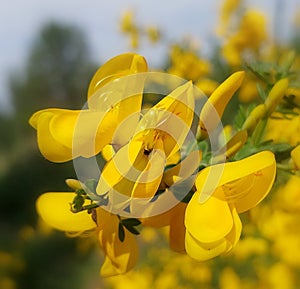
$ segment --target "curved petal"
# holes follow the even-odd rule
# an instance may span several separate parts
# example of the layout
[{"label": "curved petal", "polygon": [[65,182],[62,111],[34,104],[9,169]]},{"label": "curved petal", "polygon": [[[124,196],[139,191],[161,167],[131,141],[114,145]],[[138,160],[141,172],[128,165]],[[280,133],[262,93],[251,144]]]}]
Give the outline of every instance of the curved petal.
[{"label": "curved petal", "polygon": [[46,108],[48,109],[43,109],[36,112],[31,116],[29,120],[29,124],[34,128],[37,129],[38,124],[38,120],[40,116],[44,113],[50,113],[54,114],[59,113],[66,110],[58,108]]},{"label": "curved petal", "polygon": [[72,159],[72,151],[69,147],[62,143],[57,141],[53,136],[50,130],[50,123],[54,115],[52,112],[45,112],[39,115],[37,122],[37,140],[40,151],[45,158],[51,161],[56,162],[64,162],[68,161]]},{"label": "curved petal", "polygon": [[[200,192],[200,202],[205,202],[214,192],[218,187],[222,187],[225,191],[224,193],[229,197],[230,202],[234,202],[238,212],[243,212],[251,208],[261,201],[269,192],[274,182],[276,171],[276,161],[273,153],[269,151],[263,151],[241,160],[233,162],[229,162],[224,164],[220,164],[205,168],[198,175],[195,183],[198,191]],[[226,189],[228,189],[231,192],[226,192]]]},{"label": "curved petal", "polygon": [[119,221],[116,215],[112,214],[111,213],[100,208],[97,208],[97,221],[99,232],[99,242],[106,256],[105,261],[101,268],[100,274],[104,277],[108,277],[111,276],[125,273],[132,269],[136,263],[138,258],[138,252],[137,243],[135,237],[125,229],[125,237],[123,242],[119,240],[118,231]]},{"label": "curved petal", "polygon": [[71,232],[79,232],[94,229],[96,228],[96,223],[92,220],[92,216],[85,211],[80,212],[76,213],[71,212],[70,208],[70,204],[73,200],[76,195],[75,193],[65,192],[51,192],[40,195],[36,202],[37,211],[41,218],[49,225],[54,228],[62,231]]},{"label": "curved petal", "polygon": [[168,157],[177,152],[183,144],[186,137],[189,132],[194,116],[194,99],[193,86],[191,82],[187,82],[187,83],[175,89],[147,112],[139,122],[136,133],[149,129],[154,129],[160,133],[164,139],[164,149],[167,156]]},{"label": "curved petal", "polygon": [[185,253],[185,239],[186,229],[184,223],[185,212],[186,210],[187,204],[185,203],[180,202],[171,210],[172,212],[170,223],[169,239],[170,249],[171,249],[176,252],[181,253]]},{"label": "curved petal", "polygon": [[234,94],[238,89],[241,85],[245,76],[245,71],[239,71],[234,73],[230,76],[222,83],[216,89],[211,95],[205,104],[200,114],[200,119],[199,126],[201,130],[201,135],[207,138],[207,131],[211,133],[218,124],[228,103]]},{"label": "curved petal", "polygon": [[146,61],[144,57],[138,54],[134,53],[124,53],[112,58],[105,63],[97,70],[90,83],[88,90],[88,98],[92,96],[96,90],[102,87],[109,82],[113,81],[113,80],[122,76],[136,73],[141,72],[145,72],[149,69]]},{"label": "curved petal", "polygon": [[226,253],[230,252],[236,245],[238,242],[239,241],[242,229],[242,224],[236,209],[234,206],[231,210],[233,219],[233,225],[232,229],[229,233],[225,238],[226,239],[228,243],[228,247],[226,251]]},{"label": "curved petal", "polygon": [[200,242],[195,238],[188,231],[186,232],[185,241],[185,246],[187,254],[192,258],[198,261],[206,261],[220,255],[221,254],[227,251],[227,242],[224,238],[215,242],[209,243],[204,243]]},{"label": "curved petal", "polygon": [[181,181],[182,180],[186,179],[196,172],[199,166],[200,162],[202,158],[202,151],[198,150],[200,151],[193,151],[184,159],[176,165],[164,171],[162,182],[160,186],[162,188],[169,187],[173,185],[175,181],[175,178],[180,177]]},{"label": "curved petal", "polygon": [[49,109],[40,111],[34,114],[30,120],[30,122],[37,130],[37,136],[39,148],[44,157],[49,160],[55,162],[66,162],[79,156],[90,157],[99,153],[103,147],[111,142],[114,132],[112,127],[114,114],[107,115],[103,112],[87,110],[77,111],[61,109]]},{"label": "curved petal", "polygon": [[150,198],[154,196],[159,186],[162,176],[165,163],[165,157],[162,151],[162,143],[159,139],[155,144],[155,146],[150,154],[146,154],[143,142],[133,140],[127,145],[121,148],[107,164],[102,173],[97,188],[97,194],[102,195],[113,189],[113,190],[129,197],[138,198]]},{"label": "curved petal", "polygon": [[220,240],[226,236],[231,230],[233,226],[233,221],[231,212],[229,207],[226,201],[217,198],[213,196],[208,199],[205,203],[199,203],[199,192],[196,192],[188,204],[185,215],[185,225],[189,233],[197,240],[202,243],[209,243],[216,242]]}]

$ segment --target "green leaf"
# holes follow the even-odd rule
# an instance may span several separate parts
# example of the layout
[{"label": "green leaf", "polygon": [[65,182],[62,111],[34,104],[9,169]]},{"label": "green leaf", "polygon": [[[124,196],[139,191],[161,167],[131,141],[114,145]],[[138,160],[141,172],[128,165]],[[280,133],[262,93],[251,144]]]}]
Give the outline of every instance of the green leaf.
[{"label": "green leaf", "polygon": [[74,198],[72,203],[71,206],[71,211],[74,212],[78,212],[82,210],[83,205],[85,201],[83,197],[81,195],[77,194]]},{"label": "green leaf", "polygon": [[130,232],[133,234],[138,235],[141,233],[134,227],[129,225],[125,225],[124,223],[125,228]]},{"label": "green leaf", "polygon": [[120,221],[118,228],[118,236],[120,241],[123,242],[125,239],[125,231],[122,223]]},{"label": "green leaf", "polygon": [[265,101],[267,97],[267,95],[265,91],[259,83],[256,84],[256,85],[258,93],[262,100]]},{"label": "green leaf", "polygon": [[141,224],[141,221],[135,218],[129,218],[122,220],[122,224],[125,226],[137,226]]}]

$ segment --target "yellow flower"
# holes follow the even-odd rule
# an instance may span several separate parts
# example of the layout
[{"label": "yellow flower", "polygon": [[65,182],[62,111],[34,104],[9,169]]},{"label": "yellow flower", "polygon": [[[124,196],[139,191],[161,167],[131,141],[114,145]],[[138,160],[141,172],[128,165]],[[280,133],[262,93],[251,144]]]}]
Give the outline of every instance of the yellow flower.
[{"label": "yellow flower", "polygon": [[119,124],[130,115],[140,110],[141,106],[141,97],[142,87],[139,94],[135,95],[122,100],[122,91],[117,91],[114,100],[107,100],[105,96],[97,95],[101,87],[109,83],[114,87],[114,80],[122,76],[147,71],[147,64],[145,60],[142,56],[132,53],[126,53],[113,58],[103,65],[96,73],[91,81],[88,93],[88,97],[89,109],[83,110],[70,110],[54,108],[45,109],[37,112],[31,117],[29,121],[30,125],[36,129],[39,148],[44,157],[53,162],[64,162],[70,160],[79,156],[90,157],[97,154],[102,150],[104,146],[110,143]]},{"label": "yellow flower", "polygon": [[101,276],[106,277],[122,274],[126,273],[134,267],[137,261],[138,257],[138,251],[136,239],[133,234],[126,230],[124,230],[125,235],[124,237],[124,241],[120,240],[118,232],[119,224],[119,220],[117,216],[105,210],[100,207],[96,208],[97,216],[97,225],[99,241],[102,248],[105,254],[105,260],[100,272]]},{"label": "yellow flower", "polygon": [[170,73],[189,80],[195,81],[202,77],[210,72],[211,68],[210,63],[203,59],[199,57],[193,48],[183,49],[179,45],[174,45],[171,49],[170,58],[171,64],[169,70],[168,68],[168,73]]},{"label": "yellow flower", "polygon": [[[206,260],[228,252],[235,246],[240,237],[242,226],[238,213],[244,212],[252,208],[262,200],[267,195],[271,188],[274,181],[276,170],[276,162],[273,154],[268,151],[264,151],[239,161],[224,164],[220,164],[203,169],[198,175],[196,181],[196,186],[197,190],[188,204],[186,211],[185,218],[186,233],[185,244],[187,253],[193,258],[200,261]],[[215,173],[219,171],[221,174],[218,180]]]},{"label": "yellow flower", "polygon": [[192,84],[189,82],[177,88],[147,112],[138,123],[134,137],[127,144],[120,148],[103,169],[97,188],[97,194],[102,196],[107,194],[111,201],[117,202],[117,194],[119,196],[124,208],[129,205],[131,199],[138,198],[150,201],[156,192],[160,184],[166,163],[169,158],[176,154],[183,144],[191,126],[193,118],[193,110],[194,102]]},{"label": "yellow flower", "polygon": [[38,199],[36,203],[37,211],[40,217],[50,226],[55,229],[67,232],[81,232],[91,230],[96,228],[96,224],[93,220],[91,214],[88,214],[87,211],[78,212],[76,214],[72,212],[70,206],[76,194],[71,192],[50,192],[42,194]]},{"label": "yellow flower", "polygon": [[224,34],[228,28],[230,20],[230,19],[235,11],[238,9],[241,3],[241,1],[239,0],[225,0],[227,1],[223,1],[220,13],[220,24],[218,28],[218,31],[220,35]]},{"label": "yellow flower", "polygon": [[101,275],[105,277],[124,273],[133,268],[133,267],[137,260],[138,253],[136,241],[134,236],[126,230],[123,231],[125,232],[124,241],[121,241],[118,234],[119,220],[117,216],[99,207],[95,209],[94,214],[90,214],[86,210],[75,213],[71,212],[70,205],[77,194],[70,192],[50,192],[41,195],[38,199],[36,203],[38,213],[42,220],[53,228],[77,235],[86,231],[91,231],[98,232],[99,242],[102,249],[105,254],[105,261],[101,269]]},{"label": "yellow flower", "polygon": [[265,140],[273,140],[274,143],[284,142],[288,143],[295,147],[300,141],[300,119],[299,110],[295,109],[295,114],[283,114],[279,112],[274,112],[268,119],[265,136],[264,137]]},{"label": "yellow flower", "polygon": [[239,25],[238,30],[229,37],[227,37],[227,41],[223,47],[221,52],[225,58],[231,66],[237,66],[241,64],[242,58],[245,52],[249,52],[253,54],[257,53],[263,42],[267,39],[266,26],[266,21],[264,15],[257,11],[253,10],[247,10],[240,21]]}]

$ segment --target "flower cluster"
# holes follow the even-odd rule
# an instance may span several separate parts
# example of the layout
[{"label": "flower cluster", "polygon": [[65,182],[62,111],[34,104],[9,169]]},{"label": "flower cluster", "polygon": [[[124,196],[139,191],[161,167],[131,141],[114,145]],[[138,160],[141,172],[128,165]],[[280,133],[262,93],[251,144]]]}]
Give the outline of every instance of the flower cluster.
[{"label": "flower cluster", "polygon": [[[169,227],[169,243],[172,250],[185,254],[198,261],[204,261],[231,252],[241,238],[242,226],[239,214],[251,209],[264,199],[271,189],[275,179],[276,165],[274,153],[266,146],[255,149],[249,144],[261,137],[261,123],[265,123],[284,96],[288,87],[288,78],[282,78],[273,85],[263,104],[253,109],[236,129],[228,130],[222,127],[221,119],[226,107],[235,93],[241,86],[245,76],[244,71],[235,72],[215,88],[208,99],[191,81],[160,73],[148,72],[148,65],[143,56],[133,53],[125,53],[112,58],[99,68],[89,84],[87,104],[82,110],[51,108],[36,112],[30,119],[31,126],[36,129],[38,146],[44,157],[50,161],[59,163],[73,160],[78,180],[68,178],[66,182],[73,192],[47,192],[37,199],[37,210],[41,218],[52,227],[62,231],[73,233],[94,232],[105,255],[105,260],[101,270],[101,276],[110,276],[127,272],[134,267],[138,258],[137,235],[146,227]],[[101,170],[91,173],[82,163],[88,159]],[[295,160],[295,166],[299,166],[297,159],[300,151],[297,147],[292,153]],[[148,97],[156,100],[150,109],[146,104]]]}]

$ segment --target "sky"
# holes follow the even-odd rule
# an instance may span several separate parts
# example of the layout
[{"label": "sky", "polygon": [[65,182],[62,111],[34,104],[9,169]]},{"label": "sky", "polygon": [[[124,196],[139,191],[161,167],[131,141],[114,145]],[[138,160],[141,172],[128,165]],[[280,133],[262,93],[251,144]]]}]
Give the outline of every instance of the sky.
[{"label": "sky", "polygon": [[[122,13],[127,10],[132,10],[136,12],[137,21],[143,25],[156,25],[161,28],[170,40],[179,40],[187,36],[192,36],[197,40],[204,51],[208,49],[208,44],[214,34],[218,19],[217,15],[221,0],[111,0],[74,0],[70,1],[54,0],[12,0],[8,1],[2,0],[0,12],[0,107],[1,112],[10,111],[9,91],[7,87],[8,77],[14,72],[23,69],[33,41],[38,35],[42,25],[52,21],[79,26],[86,35],[92,54],[92,59],[101,63],[118,54],[129,50],[128,39],[120,33],[119,23]],[[283,18],[292,21],[290,16],[296,7],[300,8],[300,0],[248,0],[251,5],[270,15],[274,15],[274,3],[278,1],[284,2]],[[155,47],[148,45],[138,51],[146,57],[151,68],[157,66],[167,53],[162,46]],[[282,23],[282,30],[284,30],[291,23]]]}]

